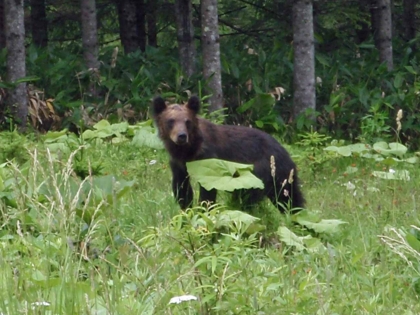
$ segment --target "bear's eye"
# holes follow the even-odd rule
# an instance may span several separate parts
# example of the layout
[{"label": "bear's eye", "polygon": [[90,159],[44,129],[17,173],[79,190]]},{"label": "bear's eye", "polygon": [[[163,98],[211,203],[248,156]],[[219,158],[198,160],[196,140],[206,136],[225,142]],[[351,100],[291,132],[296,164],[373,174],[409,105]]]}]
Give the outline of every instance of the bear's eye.
[{"label": "bear's eye", "polygon": [[173,126],[175,121],[173,120],[175,119],[170,119],[167,121],[167,125],[170,130]]},{"label": "bear's eye", "polygon": [[186,125],[186,126],[188,129],[191,128],[192,124],[191,120],[188,119],[185,121]]}]

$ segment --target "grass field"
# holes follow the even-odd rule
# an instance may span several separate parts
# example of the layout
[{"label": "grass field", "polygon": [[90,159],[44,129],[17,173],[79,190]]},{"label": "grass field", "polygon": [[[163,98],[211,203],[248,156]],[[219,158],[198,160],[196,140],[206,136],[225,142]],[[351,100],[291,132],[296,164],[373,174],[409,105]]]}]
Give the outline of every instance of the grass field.
[{"label": "grass field", "polygon": [[[307,158],[306,148],[288,147],[298,164],[308,210],[323,219],[337,219],[345,222],[336,233],[312,233],[294,224],[290,215],[280,215],[267,200],[252,212],[268,229],[263,235],[246,233],[248,216],[236,221],[221,215],[226,208],[216,207],[206,211],[199,207],[187,212],[180,211],[172,196],[167,154],[163,151],[133,146],[130,141],[117,144],[92,142],[80,151],[66,150],[62,154],[55,149],[48,153],[42,140],[24,143],[23,147],[31,152],[26,164],[3,164],[0,169],[0,200],[1,220],[0,243],[0,314],[402,314],[420,314],[419,248],[406,255],[408,263],[380,239],[379,234],[398,239],[392,228],[409,231],[411,225],[418,225],[418,206],[420,199],[420,170],[418,164],[401,163],[391,166],[396,170],[410,171],[410,180],[386,180],[371,175],[373,171],[390,171],[384,164],[359,157],[343,157],[316,164]],[[321,240],[321,246],[299,250],[280,241],[276,231],[279,226],[286,227],[297,235]],[[93,171],[103,173],[83,182],[74,176],[73,167],[89,169],[88,164]],[[198,299],[177,304],[170,303],[171,297],[191,295]],[[394,250],[404,253],[404,243]],[[224,204],[228,197],[222,196],[221,200]]]}]

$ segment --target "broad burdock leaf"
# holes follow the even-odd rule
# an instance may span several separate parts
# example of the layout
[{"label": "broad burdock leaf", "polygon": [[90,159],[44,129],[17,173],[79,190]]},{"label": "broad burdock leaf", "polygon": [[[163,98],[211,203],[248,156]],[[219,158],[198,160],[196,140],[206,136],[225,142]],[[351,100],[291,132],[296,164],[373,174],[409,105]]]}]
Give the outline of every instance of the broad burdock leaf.
[{"label": "broad burdock leaf", "polygon": [[350,174],[358,172],[359,169],[356,167],[350,166],[349,165],[346,169],[345,173]]},{"label": "broad burdock leaf", "polygon": [[294,215],[293,216],[293,220],[301,225],[306,227],[312,230],[317,233],[332,234],[339,232],[341,225],[348,223],[342,220],[332,219],[321,219],[308,210],[304,210]]},{"label": "broad burdock leaf", "polygon": [[94,129],[98,130],[102,130],[107,128],[111,126],[111,124],[106,120],[102,120],[100,121],[93,126]]},{"label": "broad burdock leaf", "polygon": [[44,142],[48,143],[49,142],[54,142],[58,140],[65,139],[67,138],[67,134],[68,130],[66,129],[64,129],[60,131],[49,131],[45,134],[43,136]]},{"label": "broad burdock leaf", "polygon": [[235,210],[225,210],[216,216],[215,227],[216,229],[220,229],[222,227],[230,227],[233,223],[244,232],[251,234],[265,230],[266,228],[264,225],[255,223],[260,220],[259,218],[252,216],[247,213],[241,211]]},{"label": "broad burdock leaf", "polygon": [[389,144],[385,142],[381,141],[382,142],[378,142],[373,145],[373,149],[379,153],[385,156],[391,155],[395,155],[400,157],[404,155],[407,151],[407,147],[399,143],[395,143],[395,142]]},{"label": "broad burdock leaf", "polygon": [[91,181],[87,181],[83,183],[83,190],[87,193],[92,189],[97,190],[98,194],[100,194],[103,199],[107,198],[109,203],[110,201],[111,203],[113,194],[118,198],[120,198],[126,194],[132,187],[135,183],[135,181],[127,181],[123,179],[118,179],[112,175],[106,175],[102,176],[94,176]]},{"label": "broad burdock leaf", "polygon": [[344,156],[349,156],[353,154],[354,153],[359,154],[367,152],[371,149],[368,145],[361,143],[356,143],[358,144],[353,144],[345,146],[329,146],[326,148],[324,148],[324,151],[336,152],[338,154]]},{"label": "broad burdock leaf", "polygon": [[403,160],[404,161],[411,164],[415,164],[418,163],[418,157],[414,156]]},{"label": "broad burdock leaf", "polygon": [[157,134],[153,132],[151,127],[145,127],[136,131],[134,136],[132,140],[132,144],[136,146],[143,147],[149,147],[155,149],[163,149],[164,147],[163,143],[162,142],[159,138]]},{"label": "broad burdock leaf", "polygon": [[372,175],[379,178],[390,180],[404,180],[409,181],[410,179],[410,175],[409,171],[405,170],[397,170],[395,171],[391,170],[388,172],[376,171],[372,172]]},{"label": "broad burdock leaf", "polygon": [[310,235],[307,235],[303,237],[297,235],[286,227],[282,226],[278,228],[277,233],[281,241],[285,243],[286,245],[294,247],[296,250],[301,251],[306,250],[312,252],[317,252],[321,250],[325,250],[325,247],[318,238],[315,238]]},{"label": "broad burdock leaf", "polygon": [[410,164],[415,164],[418,162],[418,158],[415,156],[405,159],[401,159],[393,157],[388,156],[387,158],[375,158],[375,161],[378,161],[387,166],[391,166],[396,164],[400,162],[406,162]]},{"label": "broad burdock leaf", "polygon": [[253,165],[243,164],[216,159],[207,159],[187,163],[187,169],[190,176],[195,180],[204,188],[208,190],[214,189],[231,192],[237,189],[264,188],[263,182],[252,173]]},{"label": "broad burdock leaf", "polygon": [[243,223],[247,225],[249,225],[259,220],[261,220],[260,219],[244,212],[236,210],[226,210],[217,215],[216,229],[225,226],[223,227],[228,227],[232,222],[239,223]]},{"label": "broad burdock leaf", "polygon": [[303,237],[298,236],[287,228],[287,227],[282,226],[278,228],[277,233],[279,236],[281,241],[283,241],[286,245],[295,247],[298,251],[302,251],[306,248],[303,241]]},{"label": "broad burdock leaf", "polygon": [[324,219],[319,222],[314,222],[306,221],[303,219],[298,219],[297,222],[306,227],[316,232],[316,233],[333,234],[339,232],[340,228],[341,225],[346,224],[348,223],[346,222],[341,220],[335,219]]},{"label": "broad burdock leaf", "polygon": [[362,143],[358,143],[349,145],[348,146],[352,152],[357,153],[361,153],[370,151],[371,149],[370,145],[369,145]]},{"label": "broad burdock leaf", "polygon": [[83,139],[88,140],[88,139],[99,138],[107,138],[113,136],[118,136],[122,133],[128,132],[127,131],[129,126],[127,122],[125,122],[114,124],[111,125],[107,120],[101,120],[93,126],[94,130],[86,130],[82,135]]},{"label": "broad burdock leaf", "polygon": [[339,147],[335,146],[329,146],[325,148],[324,147],[324,151],[327,151],[334,152],[340,155],[345,156],[350,156],[352,153],[348,146]]}]

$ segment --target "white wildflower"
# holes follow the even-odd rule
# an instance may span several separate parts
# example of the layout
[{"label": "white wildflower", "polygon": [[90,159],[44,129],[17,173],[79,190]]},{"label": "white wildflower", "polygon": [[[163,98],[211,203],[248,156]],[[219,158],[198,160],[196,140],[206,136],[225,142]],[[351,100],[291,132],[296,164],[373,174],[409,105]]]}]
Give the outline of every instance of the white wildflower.
[{"label": "white wildflower", "polygon": [[39,302],[35,302],[31,303],[32,308],[33,310],[38,306],[50,306],[50,303],[49,302],[41,301]]},{"label": "white wildflower", "polygon": [[350,191],[355,190],[356,186],[352,183],[350,181],[345,184],[342,185],[345,186],[347,189],[348,190]]},{"label": "white wildflower", "polygon": [[322,78],[318,77],[317,77],[316,78],[316,83],[321,86],[322,86],[322,81],[323,83]]},{"label": "white wildflower", "polygon": [[196,297],[192,295],[183,295],[181,296],[177,296],[170,299],[169,304],[180,304],[182,302],[186,301],[197,300],[197,297]]}]

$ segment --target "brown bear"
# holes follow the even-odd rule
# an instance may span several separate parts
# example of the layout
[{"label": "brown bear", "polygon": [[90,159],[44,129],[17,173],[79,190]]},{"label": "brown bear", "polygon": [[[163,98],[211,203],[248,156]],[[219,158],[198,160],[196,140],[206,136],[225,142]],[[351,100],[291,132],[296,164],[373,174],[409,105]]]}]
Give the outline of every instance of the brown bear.
[{"label": "brown bear", "polygon": [[[272,136],[259,130],[247,127],[228,125],[217,125],[198,116],[200,108],[200,101],[198,97],[192,96],[185,105],[174,104],[168,106],[162,97],[156,97],[153,102],[152,111],[154,120],[160,137],[170,155],[170,165],[173,177],[172,183],[173,193],[182,209],[192,206],[193,192],[186,166],[186,162],[214,158],[235,162],[254,165],[253,173],[264,182],[264,189],[250,189],[239,193],[246,197],[247,202],[254,203],[267,196],[282,213],[288,206],[292,208],[300,208],[304,206],[304,199],[299,186],[296,167],[288,153]],[[208,191],[200,186],[200,201],[216,202],[217,190]]]}]

